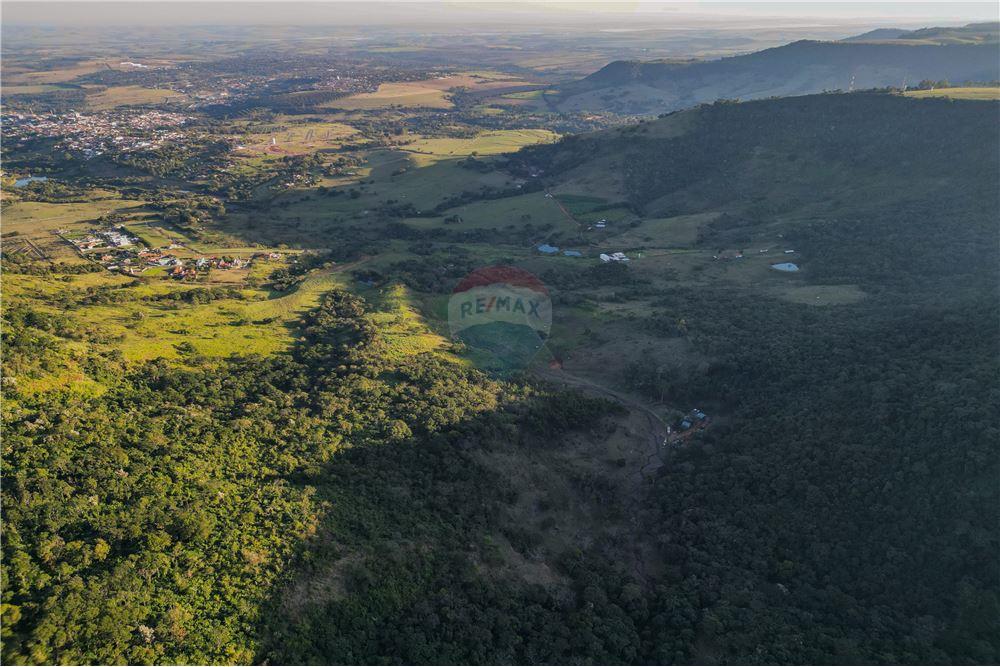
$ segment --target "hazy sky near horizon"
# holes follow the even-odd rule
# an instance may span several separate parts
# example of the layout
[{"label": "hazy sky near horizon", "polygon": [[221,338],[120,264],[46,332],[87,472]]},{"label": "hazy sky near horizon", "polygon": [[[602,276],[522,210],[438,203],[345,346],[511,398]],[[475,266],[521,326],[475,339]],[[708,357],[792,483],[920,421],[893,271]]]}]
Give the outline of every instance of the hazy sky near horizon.
[{"label": "hazy sky near horizon", "polygon": [[999,20],[997,2],[825,2],[821,1],[769,2],[702,0],[698,2],[621,1],[587,2],[551,0],[500,3],[487,0],[370,0],[366,2],[332,0],[305,2],[298,0],[273,0],[269,2],[195,2],[188,0],[138,0],[115,2],[21,0],[2,3],[4,25],[102,26],[125,25],[331,25],[452,26],[466,24],[503,26],[549,26],[568,25],[601,27],[636,24],[649,28],[693,28],[733,23],[732,27],[774,19],[783,22],[889,25],[913,27]]}]

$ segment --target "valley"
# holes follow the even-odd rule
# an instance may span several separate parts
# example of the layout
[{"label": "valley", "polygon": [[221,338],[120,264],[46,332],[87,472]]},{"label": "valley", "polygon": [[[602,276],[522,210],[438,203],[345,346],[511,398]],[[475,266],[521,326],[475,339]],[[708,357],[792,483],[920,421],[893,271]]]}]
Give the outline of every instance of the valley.
[{"label": "valley", "polygon": [[[2,201],[4,508],[3,658],[9,664],[425,664],[988,663],[998,657],[997,492],[998,190],[1000,160],[992,25],[859,34],[820,28],[785,46],[769,31],[636,34],[602,31],[585,44],[573,30],[474,35],[451,51],[445,35],[385,29],[353,44],[351,31],[236,27],[184,42],[96,37],[86,45],[25,29],[5,51]],[[865,73],[849,92],[834,74],[731,71],[796,49],[850,52]],[[455,298],[467,293],[466,313],[481,317],[467,330],[455,323]],[[609,56],[644,56],[662,61],[625,66]],[[916,89],[894,83],[912,70]],[[901,48],[925,51],[897,63]]]}]

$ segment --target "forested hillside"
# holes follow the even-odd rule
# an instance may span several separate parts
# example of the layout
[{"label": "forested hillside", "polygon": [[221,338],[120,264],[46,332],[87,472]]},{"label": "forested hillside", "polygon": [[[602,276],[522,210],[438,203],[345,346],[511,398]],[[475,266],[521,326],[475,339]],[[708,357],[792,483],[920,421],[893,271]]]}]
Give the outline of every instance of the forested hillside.
[{"label": "forested hillside", "polygon": [[618,183],[618,197],[644,217],[717,211],[715,221],[701,226],[696,248],[757,248],[780,242],[804,268],[800,290],[862,289],[869,296],[854,303],[825,308],[787,303],[768,281],[712,280],[706,270],[670,284],[645,302],[649,315],[633,321],[666,341],[687,338],[712,363],[700,372],[637,366],[624,382],[679,403],[731,406],[726,422],[706,433],[703,447],[683,449],[665,466],[652,496],[660,512],[653,521],[676,584],[693,587],[702,606],[696,631],[701,660],[825,661],[842,660],[983,662],[997,659],[997,507],[998,365],[998,203],[997,104],[940,100],[926,105],[887,95],[839,95],[708,106],[626,129],[569,139],[519,155],[555,191]]},{"label": "forested hillside", "polygon": [[[244,305],[237,289],[192,287],[167,299],[137,279],[84,287],[104,269],[4,257],[4,275],[23,279],[4,315],[3,656],[5,663],[521,664],[854,663],[985,664],[1000,660],[998,489],[1000,286],[997,103],[857,94],[717,104],[526,150],[486,167],[500,179],[522,178],[522,188],[456,204],[433,189],[447,223],[384,210],[353,227],[318,226],[341,265],[303,254],[270,275],[272,296]],[[477,260],[505,255],[542,277],[554,303],[549,355],[522,376],[496,379],[474,368],[457,345],[436,336],[435,307]],[[292,342],[269,353],[209,357],[190,344],[169,358],[128,361],[118,347],[133,330],[113,336],[79,314],[99,301],[130,322],[174,313],[194,301],[224,301],[236,315],[198,325],[213,333],[286,332]],[[556,257],[525,248],[506,206],[533,196],[563,222],[528,230],[589,255]],[[647,424],[696,405],[711,413],[711,426],[680,444],[650,443]],[[306,311],[276,322],[277,305],[312,279],[326,290]],[[538,379],[559,376],[548,361],[571,372],[592,371],[606,391],[578,393]],[[95,381],[84,389],[31,387],[30,381],[67,368]],[[387,310],[406,284],[423,308]],[[601,262],[596,252],[627,251],[630,262]],[[284,199],[293,215],[324,202]],[[798,262],[795,275],[771,270],[778,259]],[[162,310],[139,310],[152,298]]]},{"label": "forested hillside", "polygon": [[[505,651],[519,651],[520,660],[572,655],[584,649],[566,646],[551,654],[547,639],[518,633],[519,648],[469,635],[417,638],[401,633],[407,623],[428,621],[425,614],[405,620],[452,586],[456,596],[476,595],[468,604],[492,605],[512,623],[551,624],[592,622],[604,611],[581,610],[581,621],[557,618],[555,609],[522,612],[529,599],[547,600],[552,594],[477,576],[476,562],[496,560],[488,534],[498,529],[502,506],[517,493],[477,458],[487,445],[515,451],[548,428],[590,428],[615,406],[590,399],[538,392],[522,384],[498,383],[460,365],[429,355],[398,363],[387,359],[384,339],[368,318],[363,300],[335,291],[301,323],[301,342],[290,355],[236,359],[219,366],[194,358],[185,368],[159,361],[128,371],[100,397],[84,398],[64,391],[25,396],[9,382],[4,401],[5,516],[4,657],[6,663],[96,663],[305,661],[372,662],[378,656],[411,662],[439,659],[494,661]],[[41,313],[29,313],[4,323],[5,363],[58,344],[59,331]],[[578,554],[580,573],[616,568],[611,562],[587,566]]]}]

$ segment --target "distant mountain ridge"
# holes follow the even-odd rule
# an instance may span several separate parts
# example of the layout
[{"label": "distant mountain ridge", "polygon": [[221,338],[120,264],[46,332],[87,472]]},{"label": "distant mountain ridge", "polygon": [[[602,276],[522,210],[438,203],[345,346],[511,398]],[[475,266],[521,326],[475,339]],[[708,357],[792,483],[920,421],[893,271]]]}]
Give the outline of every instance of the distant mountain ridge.
[{"label": "distant mountain ridge", "polygon": [[826,90],[878,88],[892,86],[913,85],[922,80],[935,80],[992,82],[1000,79],[1000,42],[996,38],[1000,24],[972,24],[959,28],[928,28],[915,31],[877,30],[841,41],[827,42],[804,40],[744,55],[709,61],[616,61],[583,79],[563,86],[552,104],[563,111],[602,110],[636,114],[660,113],[726,98],[754,99],[767,97],[811,94]]},{"label": "distant mountain ridge", "polygon": [[893,41],[901,41],[944,44],[956,43],[973,44],[994,44],[1000,42],[1000,22],[971,23],[961,27],[933,27],[914,30],[909,30],[890,28],[881,28],[841,40],[845,42]]},{"label": "distant mountain ridge", "polygon": [[871,41],[894,40],[898,39],[909,31],[904,29],[890,28],[879,28],[864,33],[846,38],[840,41],[848,42]]}]

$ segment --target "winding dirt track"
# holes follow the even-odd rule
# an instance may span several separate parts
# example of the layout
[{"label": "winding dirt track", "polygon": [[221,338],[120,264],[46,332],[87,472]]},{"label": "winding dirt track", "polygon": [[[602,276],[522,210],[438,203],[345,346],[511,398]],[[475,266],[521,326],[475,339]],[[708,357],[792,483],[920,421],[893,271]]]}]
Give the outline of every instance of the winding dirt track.
[{"label": "winding dirt track", "polygon": [[568,220],[577,225],[579,229],[583,229],[584,225],[574,217],[570,211],[548,190],[545,190],[545,195],[553,200]]},{"label": "winding dirt track", "polygon": [[659,459],[659,450],[666,438],[667,432],[667,425],[657,413],[646,405],[623,393],[598,384],[592,381],[570,374],[563,370],[539,369],[534,372],[540,377],[554,383],[562,384],[610,398],[630,409],[641,412],[646,418],[647,428],[646,438],[650,448],[649,456],[641,471],[644,477],[647,469],[650,465],[649,458]]}]

